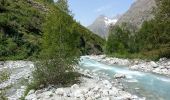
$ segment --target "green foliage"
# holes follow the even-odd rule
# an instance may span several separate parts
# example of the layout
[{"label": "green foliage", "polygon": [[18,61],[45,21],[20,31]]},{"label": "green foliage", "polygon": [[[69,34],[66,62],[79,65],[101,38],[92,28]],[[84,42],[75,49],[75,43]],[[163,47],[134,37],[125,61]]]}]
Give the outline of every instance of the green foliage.
[{"label": "green foliage", "polygon": [[13,59],[23,59],[33,55],[39,51],[39,41],[42,33],[41,30],[41,24],[43,20],[42,15],[37,9],[33,8],[31,8],[29,4],[23,0],[6,0],[4,1],[2,0],[0,5],[2,5],[0,9],[0,60]]},{"label": "green foliage", "polygon": [[0,84],[3,82],[8,80],[10,76],[10,72],[7,70],[4,70],[0,71]]},{"label": "green foliage", "polygon": [[113,29],[113,32],[112,30],[113,33],[110,33],[108,39],[106,46],[106,50],[108,54],[112,53],[113,52],[120,52],[122,48],[123,50],[124,48],[124,47],[121,42],[122,41],[119,41],[121,37],[120,36],[122,33],[122,31],[120,27],[115,26]]},{"label": "green foliage", "polygon": [[68,15],[70,12],[68,4],[68,1],[66,0],[58,0],[56,3],[57,7],[61,10],[67,13]]},{"label": "green foliage", "polygon": [[54,3],[54,0],[44,0],[44,2],[53,3]]},{"label": "green foliage", "polygon": [[[121,26],[119,26],[111,27],[110,33],[106,46],[106,53],[110,55],[119,55],[130,57],[140,57],[153,59],[157,59],[161,57],[170,57],[170,0],[157,0],[157,7],[155,11],[155,19],[153,19],[149,21],[145,21],[142,26],[139,30],[138,32],[132,31],[133,29],[134,28],[128,25],[129,24],[124,24]],[[135,54],[139,55],[141,56],[134,56]]]},{"label": "green foliage", "polygon": [[[67,86],[71,84],[73,84],[79,81],[78,80],[78,79],[80,76],[81,75],[73,70],[73,66],[67,64],[67,62],[62,59],[64,61],[60,62],[58,61],[61,61],[61,58],[53,58],[56,59],[52,61],[46,60],[41,60],[41,62],[40,62],[36,65],[35,70],[33,73],[34,80],[33,81],[35,85],[33,88],[35,89],[39,88],[39,86],[43,84],[45,86],[49,85],[50,84],[54,85]],[[68,57],[67,60],[69,59]]]},{"label": "green foliage", "polygon": [[113,52],[122,54],[126,54],[127,52],[132,53],[134,53],[138,51],[138,46],[136,45],[135,47],[136,38],[134,37],[137,37],[133,34],[131,32],[128,27],[125,24],[120,27],[118,26],[113,26],[110,31],[110,32],[106,45],[106,53],[108,54],[112,54]]},{"label": "green foliage", "polygon": [[81,25],[79,24],[77,24],[77,27],[75,27],[78,33],[80,33],[79,44],[78,42],[78,47],[81,53],[81,55],[85,55],[89,54],[87,55],[94,54],[101,54],[103,51],[103,49],[105,42],[106,41],[97,35],[93,33]]}]

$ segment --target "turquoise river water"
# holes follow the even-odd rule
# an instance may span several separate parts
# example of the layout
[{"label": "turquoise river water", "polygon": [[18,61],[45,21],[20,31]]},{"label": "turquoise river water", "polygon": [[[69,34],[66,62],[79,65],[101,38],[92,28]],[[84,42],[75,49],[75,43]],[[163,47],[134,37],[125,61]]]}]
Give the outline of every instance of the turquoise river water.
[{"label": "turquoise river water", "polygon": [[118,73],[121,74],[125,74],[127,78],[122,82],[127,91],[131,93],[135,94],[141,97],[146,97],[146,100],[170,100],[170,78],[163,76],[151,73],[147,73],[136,71],[129,70],[128,67],[125,66],[109,65],[103,63],[90,59],[86,56],[82,56],[84,57],[81,57],[80,66],[85,69],[92,70],[96,70],[96,74],[98,72],[102,72],[108,74],[110,78],[114,79],[113,78],[114,74]]}]

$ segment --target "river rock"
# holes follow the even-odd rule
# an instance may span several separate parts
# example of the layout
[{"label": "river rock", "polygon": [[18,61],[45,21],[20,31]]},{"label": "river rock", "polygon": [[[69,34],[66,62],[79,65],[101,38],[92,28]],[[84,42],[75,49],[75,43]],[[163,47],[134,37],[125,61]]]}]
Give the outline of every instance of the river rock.
[{"label": "river rock", "polygon": [[87,99],[85,100],[93,100],[93,98],[91,97],[87,97]]},{"label": "river rock", "polygon": [[137,70],[139,66],[138,65],[134,65],[129,67],[131,68],[129,69],[136,70]]},{"label": "river rock", "polygon": [[77,89],[74,93],[74,97],[79,98],[83,98],[84,97],[83,92],[83,91],[79,89],[78,91]]},{"label": "river rock", "polygon": [[104,97],[109,96],[109,90],[105,89],[103,90],[102,91],[102,96]]},{"label": "river rock", "polygon": [[101,88],[97,85],[97,86],[94,87],[93,91],[96,92]]},{"label": "river rock", "polygon": [[170,66],[170,60],[168,63],[167,61],[167,66]]},{"label": "river rock", "polygon": [[87,69],[83,71],[85,72],[84,73],[88,75],[89,73],[90,75],[90,71]]},{"label": "river rock", "polygon": [[161,69],[161,72],[164,73],[168,73],[168,70],[166,69]]},{"label": "river rock", "polygon": [[160,67],[153,61],[151,61],[150,64],[153,68],[155,68]]},{"label": "river rock", "polygon": [[102,96],[98,93],[94,95],[94,98],[97,99],[101,97]]},{"label": "river rock", "polygon": [[34,94],[29,94],[31,95],[27,95],[25,98],[25,100],[37,100],[36,97],[36,95]]},{"label": "river rock", "polygon": [[47,91],[43,93],[44,95],[44,99],[48,99],[54,95],[52,91]]},{"label": "river rock", "polygon": [[114,78],[118,79],[125,78],[127,77],[123,74],[116,74],[115,73]]},{"label": "river rock", "polygon": [[159,68],[157,68],[153,70],[153,72],[158,73],[160,73],[158,72],[162,69]]},{"label": "river rock", "polygon": [[162,61],[160,62],[165,61],[168,59],[166,58],[160,58],[159,61]]},{"label": "river rock", "polygon": [[40,94],[44,92],[43,90],[39,90],[35,91],[36,96],[37,95]]},{"label": "river rock", "polygon": [[58,95],[63,96],[65,92],[63,88],[59,88],[54,92]]},{"label": "river rock", "polygon": [[104,80],[101,82],[105,85],[111,85],[111,84],[108,80]]},{"label": "river rock", "polygon": [[75,84],[71,86],[71,89],[79,89],[79,85]]},{"label": "river rock", "polygon": [[165,68],[170,69],[170,66],[165,66]]},{"label": "river rock", "polygon": [[28,95],[32,94],[36,91],[32,89],[32,90],[29,91]]}]

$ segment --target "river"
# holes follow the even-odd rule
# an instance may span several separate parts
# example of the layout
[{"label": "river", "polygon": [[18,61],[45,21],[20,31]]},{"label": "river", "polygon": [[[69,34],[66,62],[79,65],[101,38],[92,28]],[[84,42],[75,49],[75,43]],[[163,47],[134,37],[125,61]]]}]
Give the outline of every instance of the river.
[{"label": "river", "polygon": [[105,64],[91,59],[87,56],[83,56],[82,55],[81,60],[79,63],[81,68],[96,71],[96,73],[100,73],[102,72],[108,74],[111,79],[113,79],[114,74],[125,74],[126,76],[126,78],[122,80],[122,82],[125,88],[125,90],[129,92],[137,95],[141,97],[146,97],[146,100],[170,100],[170,78],[165,76],[157,75],[157,74],[141,72],[137,71],[133,71],[129,69],[126,66],[110,65]]}]

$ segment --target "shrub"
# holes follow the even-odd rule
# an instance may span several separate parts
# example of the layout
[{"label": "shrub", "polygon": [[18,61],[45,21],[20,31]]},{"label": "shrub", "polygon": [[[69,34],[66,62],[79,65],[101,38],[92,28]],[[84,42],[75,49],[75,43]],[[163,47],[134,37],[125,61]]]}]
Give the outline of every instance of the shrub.
[{"label": "shrub", "polygon": [[5,81],[9,79],[10,75],[10,72],[7,70],[4,70],[0,71],[0,84]]},{"label": "shrub", "polygon": [[71,65],[67,65],[65,61],[59,58],[55,58],[54,60],[43,60],[37,63],[34,72],[33,70],[33,74],[34,80],[33,81],[35,85],[40,86],[42,84],[46,86],[50,84],[62,86],[66,86],[72,84],[76,82],[78,82],[79,73],[75,72],[72,66]]}]

